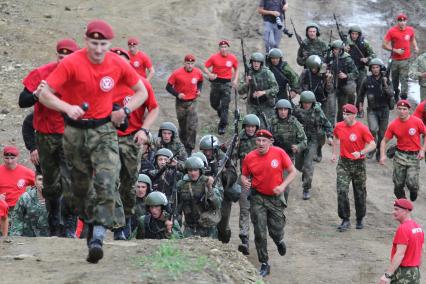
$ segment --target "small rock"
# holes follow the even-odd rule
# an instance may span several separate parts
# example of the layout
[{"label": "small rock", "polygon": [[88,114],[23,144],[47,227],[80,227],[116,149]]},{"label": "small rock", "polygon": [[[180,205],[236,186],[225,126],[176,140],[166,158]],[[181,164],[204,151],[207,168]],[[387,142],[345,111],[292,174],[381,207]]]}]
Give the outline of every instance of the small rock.
[{"label": "small rock", "polygon": [[52,17],[53,16],[49,14],[45,14],[44,17],[44,18],[51,19]]},{"label": "small rock", "polygon": [[0,112],[2,114],[8,114],[10,111],[9,110],[4,108],[4,110],[3,108]]},{"label": "small rock", "polygon": [[71,11],[71,8],[67,6],[65,6],[64,10],[67,11]]}]

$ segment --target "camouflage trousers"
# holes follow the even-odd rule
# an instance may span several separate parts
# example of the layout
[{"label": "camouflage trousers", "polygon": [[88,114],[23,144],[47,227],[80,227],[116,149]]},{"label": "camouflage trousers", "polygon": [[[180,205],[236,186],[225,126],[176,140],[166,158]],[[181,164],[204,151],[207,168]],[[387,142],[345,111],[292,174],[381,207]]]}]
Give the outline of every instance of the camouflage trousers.
[{"label": "camouflage trousers", "polygon": [[380,145],[381,142],[383,138],[388,125],[389,119],[389,108],[387,107],[382,107],[384,108],[375,109],[375,110],[367,108],[367,117],[369,129],[375,139],[376,145]]},{"label": "camouflage trousers", "polygon": [[350,206],[348,194],[349,192],[349,187],[351,180],[353,188],[356,216],[357,220],[362,220],[366,213],[366,198],[367,194],[366,189],[366,171],[365,160],[353,160],[341,157],[340,158],[336,167],[337,177],[336,186],[337,192],[338,214],[341,219],[350,219]]},{"label": "camouflage trousers", "polygon": [[247,110],[247,114],[255,114],[260,120],[260,128],[262,129],[266,129],[268,124],[269,127],[270,122],[270,118],[274,117],[275,113],[273,108],[266,104],[256,105],[252,105],[254,104],[247,103],[246,108]]},{"label": "camouflage trousers", "polygon": [[309,141],[306,149],[301,152],[297,154],[295,167],[300,171],[302,171],[303,192],[308,192],[311,188],[313,177],[314,172],[314,168],[313,159],[317,155],[318,141]]},{"label": "camouflage trousers", "polygon": [[225,243],[229,242],[229,240],[231,236],[231,230],[229,226],[229,223],[232,206],[232,201],[228,200],[229,199],[224,198],[221,205],[221,219],[217,226],[219,240],[223,241]]},{"label": "camouflage trousers", "polygon": [[284,227],[286,222],[286,218],[284,212],[286,205],[283,194],[279,196],[272,196],[262,195],[253,189],[251,190],[250,205],[250,213],[254,229],[255,243],[259,262],[263,263],[268,261],[267,240],[267,230],[270,236],[277,245],[284,237]]},{"label": "camouflage trousers", "polygon": [[232,89],[231,82],[211,82],[210,103],[211,107],[216,111],[220,119],[219,126],[222,127],[226,127],[228,124],[228,118],[229,106],[231,99],[231,93]]},{"label": "camouflage trousers", "polygon": [[[393,87],[395,94],[395,95],[400,94],[401,96],[406,98],[408,94],[408,80],[409,66],[410,60],[408,59],[406,60],[394,60],[392,61],[391,70],[391,75]],[[399,92],[399,84],[401,84],[401,92]]]},{"label": "camouflage trousers", "polygon": [[409,154],[401,152],[396,149],[395,155],[393,159],[393,173],[394,193],[397,198],[405,198],[405,193],[404,188],[406,185],[411,195],[416,195],[419,190],[419,179],[420,161],[417,159],[416,154]]},{"label": "camouflage trousers", "polygon": [[247,189],[242,188],[239,201],[240,212],[239,213],[239,236],[241,237],[245,237],[249,238],[250,228],[250,202],[249,198],[250,194],[250,190],[245,190]]},{"label": "camouflage trousers", "polygon": [[418,267],[398,267],[394,273],[391,280],[390,284],[420,284],[420,272]]},{"label": "camouflage trousers", "polygon": [[71,187],[73,191],[76,207],[80,216],[86,223],[90,223],[102,225],[106,227],[112,227],[114,217],[114,213],[116,184],[120,167],[119,151],[116,130],[111,123],[107,123],[96,128],[86,129],[80,129],[66,125],[63,142],[65,156],[71,165]]},{"label": "camouflage trousers", "polygon": [[190,148],[191,150],[195,148],[196,137],[198,125],[197,106],[197,101],[186,101],[176,100],[176,111],[179,127],[179,137],[186,149]]},{"label": "camouflage trousers", "polygon": [[136,188],[135,188],[138,175],[141,157],[141,150],[139,145],[135,144],[134,139],[134,134],[130,135],[118,137],[120,158],[121,166],[119,180],[117,180],[118,189],[124,209],[124,213],[127,218],[134,214],[134,209],[136,198]]},{"label": "camouflage trousers", "polygon": [[346,84],[345,85],[340,87],[336,90],[337,106],[337,122],[343,121],[343,105],[348,104],[354,104],[355,102],[356,84],[354,81],[348,80]]},{"label": "camouflage trousers", "polygon": [[356,93],[357,95],[359,93],[359,89],[361,85],[361,84],[366,77],[367,75],[366,67],[364,66],[358,68],[358,77],[356,81]]},{"label": "camouflage trousers", "polygon": [[331,124],[334,129],[336,118],[336,98],[335,93],[331,93],[327,95],[329,96],[325,102],[321,102],[321,108],[323,111],[327,119]]},{"label": "camouflage trousers", "polygon": [[207,227],[209,228],[198,226],[191,226],[185,225],[184,228],[183,234],[184,238],[195,236],[205,237],[209,237],[215,239],[217,239],[217,227]]}]

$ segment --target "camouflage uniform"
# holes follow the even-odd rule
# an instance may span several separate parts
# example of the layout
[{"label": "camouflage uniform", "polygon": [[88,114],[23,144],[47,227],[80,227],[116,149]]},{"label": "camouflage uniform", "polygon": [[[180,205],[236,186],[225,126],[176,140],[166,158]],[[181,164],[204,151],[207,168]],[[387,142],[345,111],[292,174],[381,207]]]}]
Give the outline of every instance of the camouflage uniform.
[{"label": "camouflage uniform", "polygon": [[[204,223],[204,219],[201,218],[203,213],[214,210],[214,211],[217,216],[217,222],[220,222],[220,209],[222,200],[223,192],[220,188],[214,187],[210,190],[206,189],[207,185],[208,176],[201,175],[197,181],[190,180],[189,176],[185,175],[182,180],[178,182],[177,186],[178,188],[178,204],[177,211],[180,216],[183,213],[185,217],[184,230],[184,236],[188,237],[196,235],[203,237],[208,237],[217,238],[217,224],[208,223]],[[206,205],[204,197],[208,200]]]},{"label": "camouflage uniform", "polygon": [[391,284],[421,284],[420,280],[421,278],[420,274],[419,267],[403,267],[399,266],[395,271],[391,279]]},{"label": "camouflage uniform", "polygon": [[332,128],[330,123],[325,116],[319,103],[313,103],[312,107],[306,110],[300,107],[296,108],[294,111],[294,115],[300,122],[303,126],[307,139],[307,148],[297,154],[296,161],[296,167],[298,170],[303,172],[302,178],[303,182],[303,192],[309,192],[312,182],[314,170],[313,164],[313,160],[317,152],[318,146],[326,133],[327,138],[332,136]]},{"label": "camouflage uniform", "polygon": [[[147,175],[151,178],[152,182],[152,191],[159,191],[165,194],[169,201],[176,199],[172,196],[173,190],[173,186],[176,186],[176,181],[181,179],[181,173],[177,172],[176,168],[171,168],[166,165],[167,169],[163,171],[157,168],[148,172]],[[160,170],[163,172],[159,175]]]},{"label": "camouflage uniform", "polygon": [[12,215],[12,224],[10,232],[10,236],[38,237],[46,237],[50,236],[48,220],[48,213],[45,204],[41,204],[38,195],[37,189],[33,187],[27,190],[20,198],[14,208]]},{"label": "camouflage uniform", "polygon": [[138,219],[138,225],[136,235],[136,239],[162,239],[181,238],[182,234],[181,233],[181,229],[177,221],[173,222],[172,232],[170,234],[167,230],[165,223],[168,219],[169,215],[164,212],[163,211],[163,215],[159,219],[152,218],[151,214],[147,214],[142,216]]},{"label": "camouflage uniform", "polygon": [[173,152],[173,154],[178,153],[176,156],[178,163],[177,167],[179,171],[184,171],[184,165],[185,161],[188,157],[187,153],[185,150],[185,146],[176,138],[178,137],[174,137],[171,142],[167,143],[163,142],[161,138],[162,137],[158,137],[155,143],[155,147],[157,151],[158,150],[162,148],[166,148]]},{"label": "camouflage uniform", "polygon": [[275,66],[271,63],[269,59],[268,60],[267,65],[274,75],[277,83],[279,87],[279,90],[276,96],[276,100],[283,99],[288,99],[289,97],[287,86],[289,86],[292,91],[299,93],[299,77],[295,71],[291,68],[289,64],[285,61],[280,60],[279,64]]},{"label": "camouflage uniform", "polygon": [[[421,78],[421,74],[426,72],[426,53],[422,53],[424,54],[419,55],[416,59],[411,65],[409,71],[409,77],[414,80],[419,80],[420,90],[420,102],[426,99],[426,78]],[[415,106],[411,106],[413,107],[414,110]]]},{"label": "camouflage uniform", "polygon": [[[268,118],[272,117],[274,113],[273,108],[275,104],[276,94],[280,91],[274,75],[268,68],[262,65],[260,69],[256,71],[251,66],[250,71],[250,75],[252,79],[248,85],[243,79],[240,84],[238,92],[241,94],[247,94],[247,114],[256,114],[260,118],[261,122],[261,128],[266,128],[265,121],[268,122]],[[253,98],[253,93],[258,90],[266,91],[265,95],[258,98]],[[262,118],[262,114],[264,114],[264,119]]]},{"label": "camouflage uniform", "polygon": [[328,44],[322,40],[318,38],[317,38],[313,40],[307,38],[303,40],[303,44],[299,48],[297,54],[297,64],[301,66],[305,67],[306,61],[307,58],[311,55],[317,55],[324,59],[329,49]]},{"label": "camouflage uniform", "polygon": [[393,173],[394,193],[397,198],[406,198],[404,187],[407,186],[411,196],[417,196],[419,189],[419,180],[420,160],[417,159],[417,154],[411,154],[402,152],[397,149],[394,156],[393,161]]},{"label": "camouflage uniform", "polygon": [[[390,73],[391,71],[391,78],[395,95],[395,100],[397,101],[399,97],[402,99],[407,99],[408,93],[408,77],[410,66],[410,59],[406,59],[402,60],[392,60],[391,68]],[[399,89],[399,84],[401,84],[401,92]]]},{"label": "camouflage uniform", "polygon": [[218,115],[220,119],[219,128],[225,128],[228,124],[228,118],[229,106],[231,99],[231,95],[232,87],[231,82],[211,81],[210,104],[214,110],[216,110]]},{"label": "camouflage uniform", "polygon": [[187,150],[191,149],[191,150],[195,148],[196,138],[198,126],[197,105],[197,101],[193,100],[194,101],[183,101],[176,98],[176,112],[179,125],[179,137],[183,144]]}]

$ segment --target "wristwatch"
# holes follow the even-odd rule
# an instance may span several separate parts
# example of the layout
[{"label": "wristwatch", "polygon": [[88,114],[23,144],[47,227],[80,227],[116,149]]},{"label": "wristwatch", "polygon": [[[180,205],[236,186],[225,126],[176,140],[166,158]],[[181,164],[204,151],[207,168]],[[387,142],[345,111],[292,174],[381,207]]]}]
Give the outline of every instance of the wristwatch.
[{"label": "wristwatch", "polygon": [[149,129],[148,129],[141,127],[140,130],[146,132],[144,133],[148,136],[150,132]]},{"label": "wristwatch", "polygon": [[124,106],[123,109],[127,117],[131,114],[131,111],[128,107]]},{"label": "wristwatch", "polygon": [[365,154],[362,150],[359,152],[361,156]]},{"label": "wristwatch", "polygon": [[387,279],[391,279],[392,278],[392,274],[390,274],[386,272],[385,271],[384,275]]}]

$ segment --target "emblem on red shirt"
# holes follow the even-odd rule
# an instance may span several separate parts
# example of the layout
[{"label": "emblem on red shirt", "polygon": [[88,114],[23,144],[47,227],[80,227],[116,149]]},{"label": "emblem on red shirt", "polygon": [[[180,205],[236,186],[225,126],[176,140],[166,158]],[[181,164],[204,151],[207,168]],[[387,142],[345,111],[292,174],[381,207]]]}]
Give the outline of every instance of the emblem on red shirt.
[{"label": "emblem on red shirt", "polygon": [[271,167],[273,168],[277,168],[279,163],[277,163],[279,162],[275,159],[271,161]]},{"label": "emblem on red shirt", "polygon": [[101,90],[105,92],[109,92],[114,86],[114,81],[111,77],[105,76],[107,77],[103,77],[100,81],[100,86]]},{"label": "emblem on red shirt", "polygon": [[133,64],[134,67],[137,68],[140,66],[140,62],[139,61],[135,61]]},{"label": "emblem on red shirt", "polygon": [[198,81],[197,78],[192,78],[191,83],[195,85],[195,83],[196,85]]},{"label": "emblem on red shirt", "polygon": [[404,37],[405,40],[408,41],[410,40],[410,35],[406,34]]},{"label": "emblem on red shirt", "polygon": [[25,187],[26,183],[27,182],[23,179],[19,179],[17,183],[17,187],[20,189],[23,189]]},{"label": "emblem on red shirt", "polygon": [[349,139],[351,142],[355,142],[357,139],[357,138],[356,134],[352,133],[351,135],[350,133]]},{"label": "emblem on red shirt", "polygon": [[416,134],[416,129],[414,128],[410,128],[408,132],[410,136],[411,135],[412,136]]},{"label": "emblem on red shirt", "polygon": [[232,62],[230,61],[226,61],[226,67],[232,67]]}]

